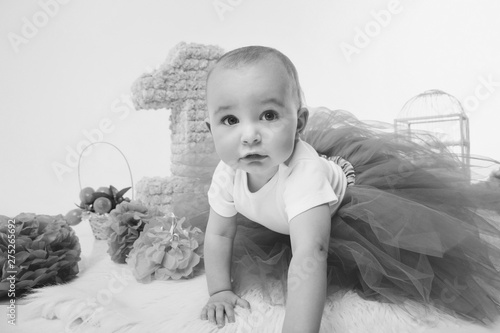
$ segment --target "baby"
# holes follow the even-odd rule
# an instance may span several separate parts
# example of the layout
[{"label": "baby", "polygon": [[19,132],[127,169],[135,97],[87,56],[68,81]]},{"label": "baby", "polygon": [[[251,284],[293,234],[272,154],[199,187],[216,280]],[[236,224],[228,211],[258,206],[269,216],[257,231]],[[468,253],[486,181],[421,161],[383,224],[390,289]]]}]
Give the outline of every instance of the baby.
[{"label": "baby", "polygon": [[294,268],[304,266],[304,261],[315,257],[319,262],[309,279],[301,281],[288,290],[285,321],[283,331],[288,332],[318,332],[325,300],[326,282],[326,261],[330,230],[330,217],[336,211],[345,193],[347,182],[342,170],[337,164],[319,157],[316,151],[298,137],[308,121],[308,110],[302,106],[302,95],[295,67],[287,57],[278,51],[267,47],[252,46],[235,50],[223,56],[209,74],[207,81],[207,103],[209,115],[209,125],[218,155],[222,160],[215,171],[209,194],[210,212],[205,241],[205,264],[210,298],[201,316],[222,326],[226,315],[230,323],[234,321],[234,305],[249,307],[248,302],[234,294],[231,289],[230,266],[233,241],[236,231],[235,214],[239,213],[277,232],[290,235],[293,255],[289,270],[289,281],[294,272]]}]

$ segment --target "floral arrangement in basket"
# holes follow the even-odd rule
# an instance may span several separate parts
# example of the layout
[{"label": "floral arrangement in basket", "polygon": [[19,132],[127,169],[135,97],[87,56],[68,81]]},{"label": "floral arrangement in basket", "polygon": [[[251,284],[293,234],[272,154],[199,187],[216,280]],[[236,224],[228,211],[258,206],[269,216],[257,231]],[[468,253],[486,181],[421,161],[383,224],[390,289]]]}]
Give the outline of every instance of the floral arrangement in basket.
[{"label": "floral arrangement in basket", "polygon": [[108,142],[102,141],[98,141],[90,144],[81,150],[78,162],[78,177],[80,188],[80,198],[81,202],[77,209],[73,209],[66,214],[66,219],[70,225],[75,225],[79,223],[83,220],[89,221],[94,235],[96,239],[107,239],[106,223],[108,219],[108,214],[119,204],[124,201],[129,201],[131,200],[122,196],[132,187],[128,187],[118,191],[114,186],[105,187],[101,187],[94,191],[93,187],[88,187],[82,188],[80,172],[81,160],[85,151],[94,145],[101,144],[105,144],[112,147],[121,154],[127,166],[131,184],[134,185],[131,169],[126,157],[118,147]]},{"label": "floral arrangement in basket", "polygon": [[172,214],[166,215],[157,209],[148,209],[140,203],[135,202],[122,202],[110,214],[110,218],[107,223],[108,229],[108,252],[114,262],[127,263],[131,269],[135,277],[139,282],[148,283],[154,280],[162,280],[188,278],[194,276],[203,256],[203,246],[204,234],[200,229],[189,225],[184,217],[179,220]]},{"label": "floral arrangement in basket", "polygon": [[71,280],[79,273],[78,265],[81,251],[79,240],[74,231],[67,223],[62,215],[51,216],[47,215],[38,215],[31,213],[22,213],[11,219],[0,214],[0,266],[2,270],[0,282],[0,299],[13,291],[16,298],[36,287],[62,283]]},{"label": "floral arrangement in basket", "polygon": [[115,209],[117,205],[124,201],[129,201],[131,200],[122,196],[132,187],[128,187],[118,191],[114,186],[110,185],[109,187],[100,187],[95,191],[92,187],[86,187],[81,190],[79,195],[81,202],[77,209],[74,209],[67,213],[66,219],[70,225],[75,225],[79,223],[83,220],[89,222],[96,239],[107,239],[106,222],[108,219],[108,213]]}]

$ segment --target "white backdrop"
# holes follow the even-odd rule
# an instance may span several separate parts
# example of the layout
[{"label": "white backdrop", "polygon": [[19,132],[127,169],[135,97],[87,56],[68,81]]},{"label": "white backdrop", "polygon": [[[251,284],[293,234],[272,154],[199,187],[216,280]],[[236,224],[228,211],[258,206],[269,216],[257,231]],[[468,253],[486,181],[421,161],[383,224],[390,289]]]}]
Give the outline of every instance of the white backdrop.
[{"label": "white backdrop", "polygon": [[[41,214],[64,214],[78,202],[79,188],[76,165],[77,154],[87,142],[101,139],[117,145],[128,158],[135,181],[145,176],[165,176],[169,174],[169,155],[168,110],[134,111],[127,102],[131,84],[138,76],[162,63],[171,48],[180,41],[216,44],[227,50],[250,44],[259,44],[275,47],[287,54],[297,66],[308,105],[347,109],[362,119],[374,119],[392,122],[405,102],[425,90],[440,89],[455,96],[465,104],[471,127],[472,153],[490,156],[500,160],[500,48],[498,39],[500,2],[493,0],[364,0],[314,0],[186,0],[182,1],[54,0],[25,1],[1,0],[0,8],[0,214],[13,216],[21,212],[33,212]],[[84,158],[81,171],[83,186],[128,186],[130,182],[126,166],[120,155],[106,145],[93,148]]]}]

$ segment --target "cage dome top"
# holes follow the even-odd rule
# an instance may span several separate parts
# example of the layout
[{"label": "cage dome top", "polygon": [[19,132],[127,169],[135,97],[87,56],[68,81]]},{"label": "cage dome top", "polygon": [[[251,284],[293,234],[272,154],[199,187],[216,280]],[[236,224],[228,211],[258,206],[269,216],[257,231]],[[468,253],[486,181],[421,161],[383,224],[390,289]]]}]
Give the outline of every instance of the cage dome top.
[{"label": "cage dome top", "polygon": [[455,115],[459,114],[465,116],[465,112],[459,100],[455,97],[443,91],[434,89],[426,91],[414,97],[407,102],[405,104],[397,116],[398,119],[407,118],[429,117],[436,116]]}]

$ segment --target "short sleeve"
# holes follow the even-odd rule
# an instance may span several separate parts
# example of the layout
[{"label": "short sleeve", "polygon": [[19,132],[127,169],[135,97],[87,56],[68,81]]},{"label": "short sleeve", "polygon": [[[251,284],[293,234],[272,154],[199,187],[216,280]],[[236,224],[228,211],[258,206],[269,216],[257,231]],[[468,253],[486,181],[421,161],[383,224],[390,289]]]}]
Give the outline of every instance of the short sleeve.
[{"label": "short sleeve", "polygon": [[208,192],[208,200],[212,209],[220,215],[226,217],[230,217],[236,215],[237,212],[235,208],[233,196],[234,182],[235,171],[222,161],[220,161],[213,174],[211,185]]},{"label": "short sleeve", "polygon": [[338,203],[339,199],[334,190],[328,175],[328,171],[323,163],[316,159],[304,159],[297,162],[292,168],[285,185],[284,194],[284,199],[285,207],[289,222],[298,215],[316,206],[327,203],[331,206]]}]

